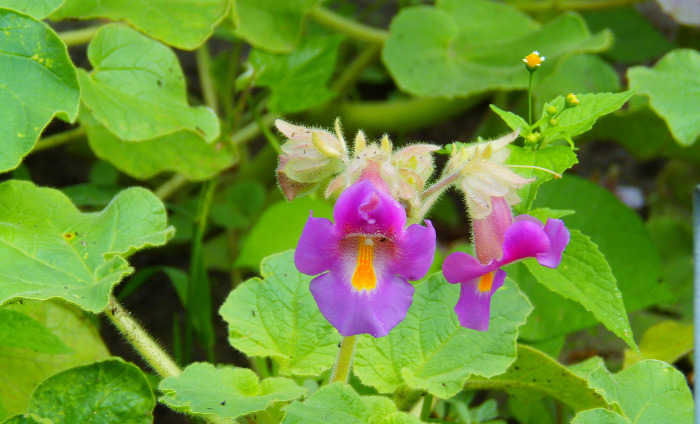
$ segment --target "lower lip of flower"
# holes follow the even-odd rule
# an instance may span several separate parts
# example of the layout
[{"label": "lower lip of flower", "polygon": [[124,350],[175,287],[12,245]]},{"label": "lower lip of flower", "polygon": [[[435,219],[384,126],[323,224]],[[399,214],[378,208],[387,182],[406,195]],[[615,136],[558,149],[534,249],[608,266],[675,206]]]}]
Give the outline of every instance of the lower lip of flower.
[{"label": "lower lip of flower", "polygon": [[478,285],[478,289],[480,293],[489,292],[491,291],[493,283],[494,275],[493,271],[488,273],[480,277],[479,283]]},{"label": "lower lip of flower", "polygon": [[377,280],[373,265],[374,249],[374,243],[371,237],[362,237],[359,244],[356,265],[351,281],[353,287],[358,291],[372,291],[376,286]]}]

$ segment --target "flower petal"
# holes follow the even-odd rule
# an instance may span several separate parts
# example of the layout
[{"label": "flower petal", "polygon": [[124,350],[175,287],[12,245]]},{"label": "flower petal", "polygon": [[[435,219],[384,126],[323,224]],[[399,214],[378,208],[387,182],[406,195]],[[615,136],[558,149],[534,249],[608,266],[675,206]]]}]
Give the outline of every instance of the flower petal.
[{"label": "flower petal", "polygon": [[518,220],[508,227],[504,236],[503,251],[503,256],[499,263],[503,265],[528,257],[534,257],[539,254],[547,252],[550,248],[550,239],[541,227],[541,223],[537,223],[526,220]]},{"label": "flower petal", "polygon": [[495,260],[487,265],[483,265],[474,257],[463,252],[454,252],[447,257],[444,262],[442,267],[444,276],[448,282],[453,284],[460,283],[466,283],[479,278],[484,275],[496,269],[501,265]]},{"label": "flower petal", "polygon": [[324,218],[314,218],[311,214],[303,230],[295,251],[295,265],[300,272],[309,275],[316,275],[329,270],[338,259],[340,255],[339,248],[340,241],[332,222]]},{"label": "flower petal", "polygon": [[436,244],[436,234],[431,222],[427,220],[425,220],[426,227],[416,224],[409,226],[406,230],[402,238],[396,240],[396,245],[397,257],[391,261],[391,272],[412,281],[418,280],[424,277],[428,271],[434,259]]},{"label": "flower petal", "polygon": [[547,252],[539,254],[535,256],[540,265],[551,268],[556,268],[561,261],[563,252],[570,241],[570,232],[565,226],[563,221],[558,219],[548,219],[544,227],[544,231],[550,240],[550,248]]},{"label": "flower petal", "polygon": [[336,225],[345,234],[359,233],[370,234],[374,233],[392,237],[403,231],[406,221],[406,215],[402,206],[388,194],[378,190],[370,181],[364,180],[356,183],[345,190],[339,197],[334,209],[334,218]]},{"label": "flower petal", "polygon": [[371,291],[358,291],[351,287],[349,279],[332,270],[315,278],[310,285],[310,289],[324,317],[344,336],[368,333],[374,337],[383,337],[400,322],[404,319],[411,304],[414,291],[414,287],[404,279],[396,276],[387,274],[379,275],[376,289]]},{"label": "flower petal", "polygon": [[487,292],[480,292],[478,288],[478,278],[461,284],[460,297],[454,309],[458,317],[461,326],[479,331],[488,331],[490,312],[490,303],[492,294],[502,286],[506,275],[505,271],[498,269],[495,274],[491,290]]}]

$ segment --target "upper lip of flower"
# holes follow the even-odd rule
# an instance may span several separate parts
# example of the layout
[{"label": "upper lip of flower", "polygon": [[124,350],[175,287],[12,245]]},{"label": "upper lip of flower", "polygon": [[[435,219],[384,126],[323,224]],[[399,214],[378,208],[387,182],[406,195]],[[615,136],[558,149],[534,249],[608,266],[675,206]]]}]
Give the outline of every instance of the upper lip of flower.
[{"label": "upper lip of flower", "polygon": [[433,259],[435,248],[435,231],[428,220],[425,226],[414,224],[405,229],[406,213],[399,203],[388,194],[378,190],[369,180],[362,180],[345,190],[339,198],[334,209],[335,224],[326,219],[310,217],[304,229],[295,253],[295,264],[300,272],[311,275],[321,274],[311,282],[310,287],[322,313],[344,336],[365,333],[378,337],[385,335],[404,318],[412,300],[413,286],[407,281],[421,279],[427,272]]}]

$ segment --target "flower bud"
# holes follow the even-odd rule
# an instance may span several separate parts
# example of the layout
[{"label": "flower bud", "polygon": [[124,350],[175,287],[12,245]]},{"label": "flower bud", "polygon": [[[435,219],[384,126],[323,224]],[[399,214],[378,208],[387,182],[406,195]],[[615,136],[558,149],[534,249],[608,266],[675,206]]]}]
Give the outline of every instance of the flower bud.
[{"label": "flower bud", "polygon": [[579,105],[580,102],[576,95],[572,94],[574,93],[570,93],[566,96],[565,101],[565,107],[568,108],[572,108],[578,105]]},{"label": "flower bud", "polygon": [[534,52],[526,56],[523,60],[525,63],[526,68],[530,73],[534,72],[537,68],[541,66],[541,63],[545,60],[545,56],[540,56],[538,52],[534,50]]},{"label": "flower bud", "polygon": [[552,128],[553,127],[558,125],[558,119],[553,118],[549,120],[549,124]]},{"label": "flower bud", "polygon": [[547,114],[551,116],[555,116],[556,115],[558,111],[556,107],[554,106],[548,106],[546,110]]}]

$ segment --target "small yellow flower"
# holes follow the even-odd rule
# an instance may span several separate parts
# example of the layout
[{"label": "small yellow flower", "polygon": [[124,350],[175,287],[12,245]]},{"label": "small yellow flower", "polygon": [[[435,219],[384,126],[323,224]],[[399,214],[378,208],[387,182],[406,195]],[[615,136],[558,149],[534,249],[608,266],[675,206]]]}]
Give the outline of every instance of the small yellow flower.
[{"label": "small yellow flower", "polygon": [[579,105],[580,101],[579,100],[573,93],[570,93],[566,96],[565,101],[565,106],[568,108],[574,107],[578,105]]},{"label": "small yellow flower", "polygon": [[546,60],[544,56],[540,56],[539,52],[535,51],[527,56],[522,60],[526,64],[526,68],[532,72],[537,69],[536,68],[540,67],[542,62]]}]

